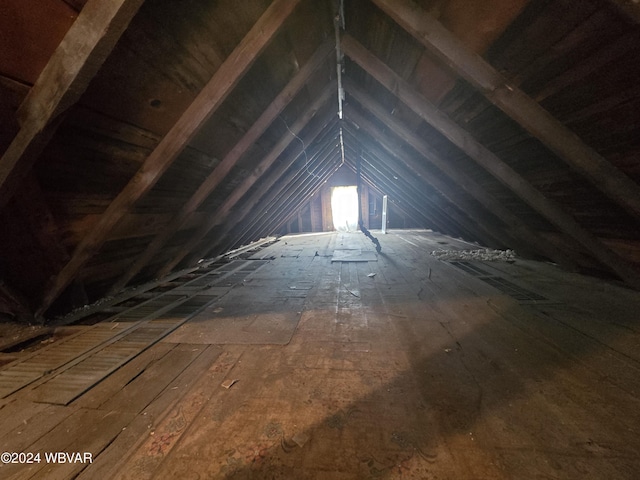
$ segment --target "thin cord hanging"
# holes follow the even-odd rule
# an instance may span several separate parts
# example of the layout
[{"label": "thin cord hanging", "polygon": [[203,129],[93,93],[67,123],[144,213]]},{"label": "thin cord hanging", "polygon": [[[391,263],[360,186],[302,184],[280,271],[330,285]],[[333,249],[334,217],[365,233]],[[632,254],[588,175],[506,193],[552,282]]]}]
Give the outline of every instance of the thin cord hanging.
[{"label": "thin cord hanging", "polygon": [[308,156],[306,150],[305,142],[294,132],[290,128],[284,119],[279,115],[278,118],[282,121],[289,132],[301,143],[302,147],[302,152],[304,153],[305,161],[305,169],[308,174],[313,176],[317,178],[321,178],[320,176],[309,170],[309,165]]}]

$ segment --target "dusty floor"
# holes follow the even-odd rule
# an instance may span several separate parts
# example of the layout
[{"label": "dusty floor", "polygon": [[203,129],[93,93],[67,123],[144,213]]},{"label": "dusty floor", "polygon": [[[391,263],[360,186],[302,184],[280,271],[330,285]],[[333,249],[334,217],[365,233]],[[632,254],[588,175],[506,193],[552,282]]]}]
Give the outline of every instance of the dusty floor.
[{"label": "dusty floor", "polygon": [[[62,336],[39,350],[7,354],[0,372],[0,389],[5,388],[0,405],[0,452],[91,452],[92,462],[57,464],[47,461],[0,465],[0,478],[174,478],[393,479],[636,479],[640,470],[640,294],[599,281],[559,271],[555,266],[528,261],[461,264],[440,261],[427,253],[438,248],[476,248],[452,239],[419,230],[379,235],[383,254],[371,257],[374,245],[360,233],[340,233],[287,237],[224,270],[210,272],[209,281],[199,281],[200,311],[175,308],[134,330],[141,318],[124,314],[102,325],[66,327]],[[74,359],[61,361],[34,376],[34,381],[11,393],[22,364],[43,368],[41,360],[90,331],[97,337]],[[335,249],[360,251],[377,261],[330,262]],[[111,366],[83,367],[90,358],[121,359]],[[191,295],[197,288],[186,285],[168,293]]]}]

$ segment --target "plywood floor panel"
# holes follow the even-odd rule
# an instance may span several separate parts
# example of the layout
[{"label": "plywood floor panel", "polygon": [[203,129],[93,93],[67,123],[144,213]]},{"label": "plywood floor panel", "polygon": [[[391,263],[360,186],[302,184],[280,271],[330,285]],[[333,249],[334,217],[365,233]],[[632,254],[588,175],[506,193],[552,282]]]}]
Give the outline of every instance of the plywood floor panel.
[{"label": "plywood floor panel", "polygon": [[[52,448],[67,430],[78,437],[71,442],[62,439],[57,449],[90,448],[97,454],[94,464],[86,466],[41,466],[50,478],[143,478],[465,479],[561,478],[566,479],[635,479],[640,468],[640,379],[636,345],[640,326],[640,293],[558,270],[552,265],[516,259],[515,263],[480,264],[484,271],[549,299],[536,303],[516,298],[463,270],[429,255],[436,248],[472,249],[478,246],[426,231],[392,231],[379,237],[383,249],[376,262],[331,262],[330,252],[338,248],[372,249],[372,243],[360,233],[286,236],[254,255],[269,259],[256,269],[241,258],[226,272],[233,281],[202,314],[202,334],[212,334],[221,313],[232,319],[248,309],[264,318],[263,328],[282,312],[299,312],[299,319],[286,344],[253,344],[191,345],[178,339],[153,346],[71,404],[43,409],[19,396],[0,410],[0,431],[15,432],[21,423],[3,417],[3,412],[29,417],[19,448]],[[0,470],[28,478],[36,471],[11,467]],[[239,331],[248,333],[247,324],[238,321]],[[236,381],[227,389],[221,384]]]}]

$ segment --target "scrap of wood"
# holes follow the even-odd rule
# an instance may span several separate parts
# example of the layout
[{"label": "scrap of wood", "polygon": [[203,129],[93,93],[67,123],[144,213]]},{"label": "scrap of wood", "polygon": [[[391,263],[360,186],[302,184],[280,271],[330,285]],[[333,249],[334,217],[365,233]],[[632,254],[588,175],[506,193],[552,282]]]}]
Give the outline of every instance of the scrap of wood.
[{"label": "scrap of wood", "polygon": [[311,438],[306,433],[302,432],[300,432],[292,437],[292,441],[296,443],[299,447],[303,447],[308,441]]},{"label": "scrap of wood", "polygon": [[237,382],[240,380],[238,379],[227,379],[220,385],[223,387],[227,389],[228,389]]}]

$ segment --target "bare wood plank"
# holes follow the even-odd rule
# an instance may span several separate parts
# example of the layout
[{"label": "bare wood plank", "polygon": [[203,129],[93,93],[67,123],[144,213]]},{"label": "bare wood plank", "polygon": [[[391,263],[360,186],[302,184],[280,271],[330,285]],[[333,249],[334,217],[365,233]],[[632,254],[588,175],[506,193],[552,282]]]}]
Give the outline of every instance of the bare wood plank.
[{"label": "bare wood plank", "polygon": [[[461,211],[471,214],[466,218],[453,213],[458,223],[466,224],[473,223],[476,229],[482,231],[490,238],[497,238],[512,248],[521,251],[520,244],[527,244],[531,239],[536,238],[536,233],[532,231],[523,232],[522,236],[518,237],[518,232],[509,232],[499,226],[486,222],[487,212],[459,195],[444,181],[436,175],[432,175],[419,161],[393,147],[388,135],[383,132],[352,108],[348,108],[345,117],[353,121],[376,140],[388,155],[405,165],[423,181],[442,194],[445,199]],[[505,221],[505,225],[517,225],[519,222],[516,216],[512,214],[494,198],[488,194],[484,194],[487,198],[476,198],[480,204],[484,206],[499,219]],[[402,128],[396,121],[394,124],[389,124],[390,128]],[[498,213],[491,211],[491,206],[497,206]],[[545,255],[546,251],[540,248],[541,253]],[[483,200],[489,200],[489,203],[484,203]],[[452,168],[451,173],[457,173]],[[556,252],[560,258],[560,252]]]},{"label": "bare wood plank", "polygon": [[[290,205],[290,196],[283,192],[289,189],[299,181],[301,172],[286,172],[299,157],[302,152],[297,152],[293,157],[285,161],[261,181],[261,185],[244,203],[242,209],[233,216],[242,220],[227,223],[213,238],[205,236],[187,257],[186,264],[196,264],[198,260],[205,257],[212,251],[225,252],[246,244],[251,244],[258,239],[274,235],[282,225],[278,223],[279,215],[283,209],[292,212],[289,231],[293,231],[292,224],[296,225],[299,231],[297,212],[296,208],[299,204]],[[322,131],[324,127],[320,126],[302,139],[307,143],[311,143],[313,138]],[[326,174],[326,168],[321,168],[314,173],[322,177]],[[267,223],[270,227],[260,230],[258,222]],[[237,229],[240,223],[244,226],[241,230]],[[328,122],[332,115],[325,116]],[[312,165],[315,156],[309,160]],[[263,215],[265,211],[269,211],[269,215]]]},{"label": "bare wood plank", "polygon": [[20,107],[18,114],[21,129],[5,153],[0,160],[0,209],[9,200],[53,134],[56,128],[54,120],[80,98],[139,8],[144,0],[115,0],[107,2],[100,0],[91,0],[85,6],[54,53],[31,90]]},{"label": "bare wood plank", "polygon": [[[225,201],[210,218],[209,220],[203,223],[201,227],[184,247],[180,249],[173,259],[164,266],[159,272],[159,276],[163,276],[170,272],[206,235],[214,226],[222,224],[227,218],[231,210],[255,183],[274,163],[295,137],[290,134],[286,133],[244,181],[227,197]],[[332,81],[324,91],[289,129],[297,135],[321,109],[336,90],[336,82]]]},{"label": "bare wood plank", "polygon": [[[377,164],[371,169],[360,169],[364,180],[371,175],[370,183],[377,184],[388,196],[397,208],[398,200],[414,210],[407,216],[417,218],[416,214],[430,219],[427,225],[440,232],[454,233],[459,236],[480,241],[483,245],[495,248],[503,248],[510,244],[518,244],[515,240],[510,241],[510,236],[494,225],[494,233],[490,233],[491,225],[487,220],[487,211],[481,213],[477,210],[470,210],[477,214],[470,217],[466,211],[436,188],[431,180],[435,175],[424,167],[423,163],[405,152],[389,146],[392,142],[388,142],[384,148],[376,147],[373,142],[382,142],[378,136],[380,131],[354,109],[350,109],[348,118],[357,123],[361,130],[352,134],[361,140],[361,144],[366,145],[366,152],[359,155],[369,164]],[[395,182],[390,182],[386,179],[394,177],[392,172],[397,164],[402,165],[411,172],[411,177],[422,184],[417,194],[410,189],[406,189]],[[388,165],[389,171],[378,171],[381,164]],[[360,132],[369,132],[369,138],[364,138]],[[418,196],[422,196],[426,203],[418,203]],[[383,134],[382,138],[390,138]],[[425,184],[432,188],[424,188]],[[404,215],[408,214],[405,207]]]},{"label": "bare wood plank", "polygon": [[113,294],[121,290],[156,254],[167,241],[180,229],[227,175],[246,151],[254,144],[284,108],[295,96],[311,76],[322,64],[335,47],[331,41],[320,46],[314,54],[273,101],[245,134],[204,181],[197,190],[174,217],[162,233],[158,234],[125,274],[119,279],[109,291]]},{"label": "bare wood plank", "polygon": [[[219,385],[231,369],[235,367],[240,357],[246,349],[242,346],[225,348],[221,354],[218,346],[210,346],[194,363],[198,363],[198,369],[189,368],[186,373],[191,373],[180,382],[175,382],[178,391],[166,391],[146,410],[147,414],[144,418],[139,416],[135,420],[146,420],[141,425],[138,421],[136,431],[138,437],[128,447],[114,443],[115,449],[110,448],[105,454],[120,453],[119,457],[111,455],[112,462],[97,462],[88,469],[89,475],[83,475],[79,478],[145,478],[158,477],[157,466],[163,461],[183,435],[188,435],[190,431],[189,427],[200,412],[208,403],[214,393],[211,385]],[[212,361],[210,354],[215,351],[219,356]],[[158,438],[164,438],[162,446],[158,448]],[[209,354],[208,363],[199,362]],[[153,429],[154,435],[149,435],[149,428]],[[125,431],[122,437],[129,436]]]},{"label": "bare wood plank", "polygon": [[343,51],[386,87],[400,98],[405,104],[486,170],[559,229],[571,236],[586,248],[593,256],[624,280],[635,287],[640,287],[640,273],[624,259],[608,248],[597,238],[583,227],[570,215],[565,212],[556,204],[547,198],[507,164],[477,141],[467,132],[415,91],[410,85],[363,47],[359,49],[357,42],[346,35],[343,39]]},{"label": "bare wood plank", "polygon": [[108,411],[126,411],[138,413],[143,410],[170,384],[206,349],[207,345],[191,345],[177,344],[172,350],[145,369],[132,381],[108,399],[101,408]]},{"label": "bare wood plank", "polygon": [[629,52],[637,42],[637,38],[636,31],[625,35],[581,62],[573,68],[567,70],[547,83],[541,91],[535,94],[535,101],[540,102],[553,95],[564,88],[576,83],[581,79],[623,56]]},{"label": "bare wood plank", "polygon": [[175,345],[159,342],[146,350],[103,380],[71,403],[70,405],[76,407],[97,409],[107,402],[119,392],[142,372],[146,371],[148,367],[167,355]]},{"label": "bare wood plank", "polygon": [[[433,165],[454,181],[460,188],[486,207],[503,222],[510,227],[509,231],[526,244],[534,244],[544,255],[558,263],[566,265],[571,268],[575,268],[575,264],[566,261],[564,252],[558,249],[535,231],[528,227],[514,214],[492,195],[484,190],[476,181],[461,171],[457,170],[419,137],[404,127],[396,118],[389,114],[370,97],[361,92],[353,86],[349,86],[348,91],[353,96],[368,110],[390,127],[401,139],[409,144]],[[362,126],[372,134],[382,146],[393,151],[394,149],[384,133],[375,128],[368,122],[363,121]],[[445,196],[455,196],[455,192],[450,191],[445,182],[439,181],[436,176],[428,175],[423,175],[422,179],[429,182]],[[353,116],[353,112],[350,108],[347,114]]]},{"label": "bare wood plank", "polygon": [[[307,191],[294,198],[295,204],[304,206],[312,196],[319,192],[323,184],[341,167],[338,165],[327,165],[320,177],[319,181],[314,182]],[[279,218],[277,216],[272,226],[271,223],[268,227],[272,232],[277,231],[287,222],[292,218],[297,217],[299,223],[301,220],[301,214],[302,208],[297,210],[290,208],[283,208]],[[299,228],[299,232],[303,232],[302,231],[300,222]]]},{"label": "bare wood plank", "polygon": [[[319,165],[312,176],[302,172],[292,172],[279,188],[267,188],[259,194],[252,197],[247,204],[254,204],[259,201],[264,208],[270,212],[268,216],[260,215],[255,208],[247,210],[242,222],[244,227],[238,236],[233,229],[238,223],[225,230],[215,243],[206,245],[202,250],[198,252],[200,259],[210,250],[221,244],[221,240],[228,239],[229,233],[233,232],[233,245],[225,246],[225,250],[232,247],[275,232],[291,218],[297,219],[299,223],[298,227],[300,232],[301,211],[305,203],[312,196],[308,193],[318,191],[325,181],[340,167],[338,150],[334,147],[329,149],[329,154],[318,160]],[[284,172],[274,172],[266,184],[274,185],[275,180],[281,177]],[[199,259],[194,256],[188,260],[194,262]],[[316,161],[311,159],[310,164]]]},{"label": "bare wood plank", "polygon": [[[277,232],[280,227],[285,226],[288,220],[280,222],[268,215],[268,219],[264,213],[254,211],[247,222],[247,219],[243,220],[244,225],[239,235],[233,235],[233,245],[241,245],[249,241],[253,238],[259,238],[265,235],[267,228],[263,225],[268,221],[270,227],[269,233]],[[265,203],[265,210],[269,210],[273,207],[283,206],[272,198],[271,192],[275,193],[275,189],[269,193],[269,203]],[[225,239],[220,238],[216,243],[222,246],[223,240],[227,240],[227,243],[221,251],[225,251],[233,247],[228,240],[231,233],[227,233]],[[210,245],[198,251],[201,256],[206,255],[208,251],[213,250],[217,245]],[[295,175],[289,174],[284,183],[287,184],[297,181],[300,175]],[[320,155],[328,156],[325,150],[313,154],[314,158]],[[327,197],[327,208],[330,212],[330,206],[329,197]],[[323,204],[322,210],[325,209]],[[281,172],[274,172],[279,174]]]},{"label": "bare wood plank", "polygon": [[[73,412],[73,409],[26,401],[22,398],[16,400],[0,409],[0,450],[5,451],[21,451],[47,431]],[[49,417],[55,417],[54,423],[50,424]]]},{"label": "bare wood plank", "polygon": [[[300,156],[302,152],[298,151],[289,159],[276,169],[270,173],[261,186],[246,202],[238,216],[242,218],[243,227],[240,235],[234,235],[234,245],[240,245],[248,241],[250,236],[259,238],[264,230],[260,231],[257,222],[268,223],[271,228],[270,234],[276,232],[279,226],[276,222],[277,214],[284,209],[294,213],[299,204],[292,207],[288,202],[289,198],[283,191],[299,183],[302,177],[312,177],[303,171],[292,171],[288,173],[289,168]],[[314,164],[325,165],[331,156],[338,155],[335,145],[326,145],[312,153],[308,152],[307,165],[313,168]],[[222,235],[218,235],[218,240],[208,245],[201,250],[196,250],[197,254],[189,259],[189,263],[193,260],[198,260],[197,255],[200,259],[209,251],[221,245],[223,240],[228,240],[227,235],[237,226],[236,222],[223,230]],[[313,131],[308,133],[303,139],[305,145],[310,145],[322,132],[331,127],[320,122]],[[314,171],[314,175],[320,175],[325,172]],[[261,211],[269,211],[269,215],[262,215]],[[260,201],[261,209],[255,208]]]},{"label": "bare wood plank", "polygon": [[255,60],[278,31],[300,0],[275,0],[216,72],[208,83],[150,155],[135,175],[106,210],[97,225],[77,247],[71,259],[55,278],[47,289],[37,313],[41,316],[106,240],[109,234],[117,223],[129,210],[134,203],[149,191],[203,125],[223,102]]},{"label": "bare wood plank", "polygon": [[574,169],[589,179],[595,187],[635,216],[640,216],[640,187],[632,180],[593,149],[584,143],[579,137],[523,92],[514,86],[510,85],[504,77],[478,55],[470,51],[437,21],[421,9],[411,4],[409,0],[373,0],[375,4],[389,15],[431,52],[438,56],[452,69],[472,84],[489,100],[517,122],[531,134],[536,137]]},{"label": "bare wood plank", "polygon": [[[146,407],[143,413],[138,415],[127,427],[80,475],[78,479],[114,478],[113,473],[127,458],[135,452],[137,447],[148,438],[151,427],[161,421],[182,398],[190,392],[191,388],[202,383],[210,383],[210,378],[214,371],[224,368],[228,361],[228,357],[224,356],[219,360],[222,350],[219,346],[204,346],[204,351],[165,389]],[[202,348],[202,346],[191,346],[195,348]]]}]

